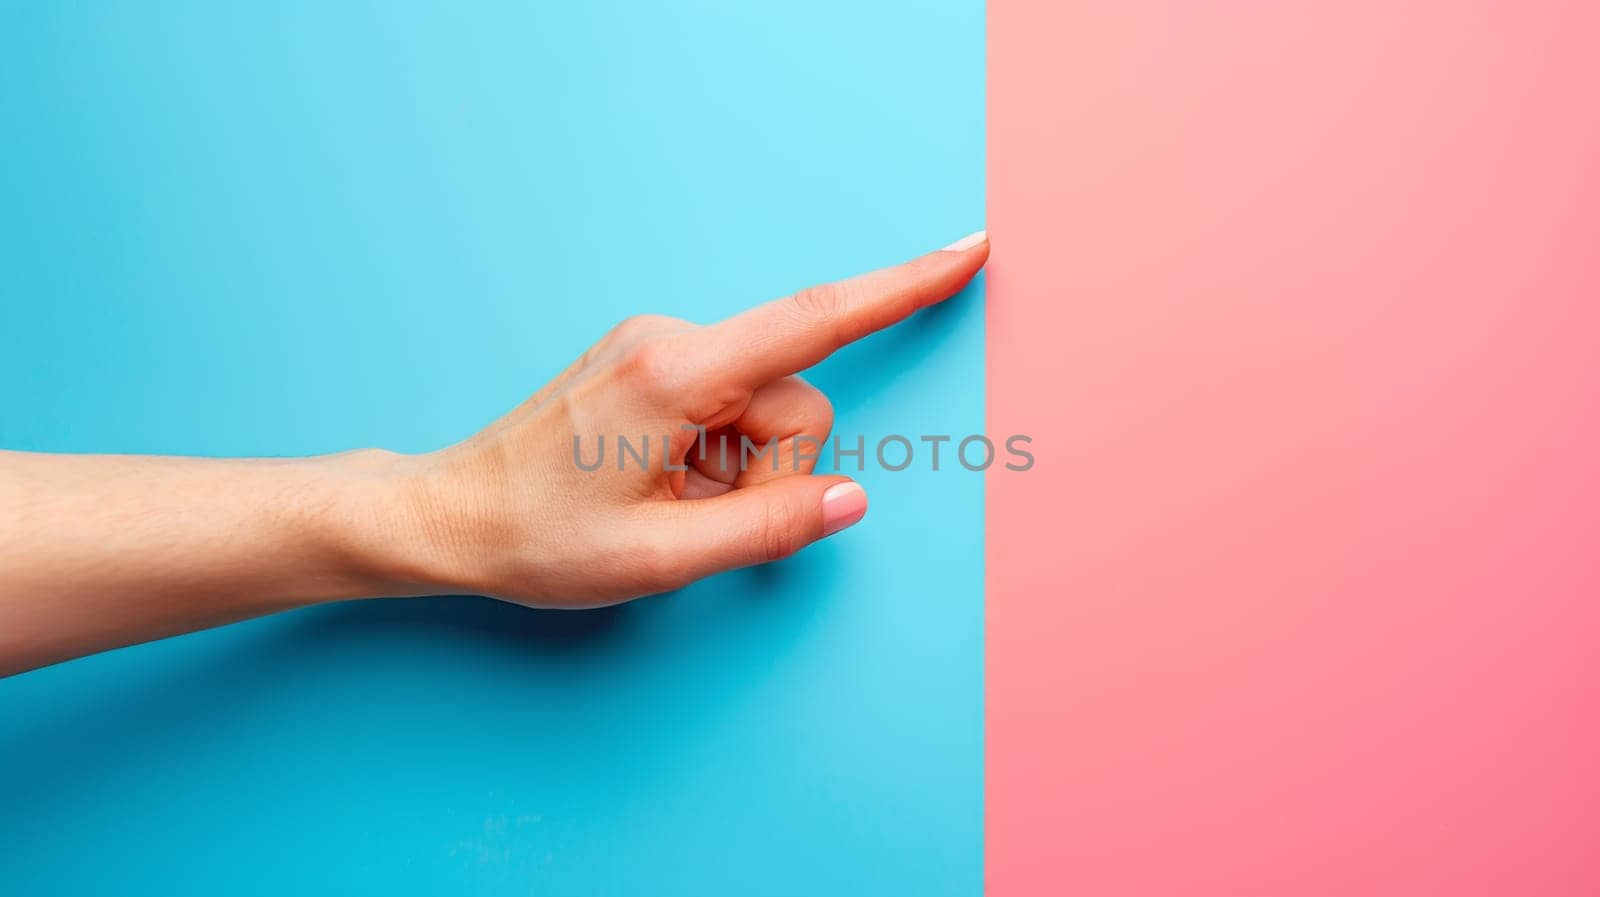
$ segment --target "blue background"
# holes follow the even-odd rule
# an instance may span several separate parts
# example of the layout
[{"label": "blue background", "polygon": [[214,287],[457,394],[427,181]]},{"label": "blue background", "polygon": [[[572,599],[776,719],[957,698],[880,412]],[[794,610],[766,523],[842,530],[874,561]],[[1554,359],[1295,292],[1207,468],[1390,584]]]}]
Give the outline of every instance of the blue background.
[{"label": "blue background", "polygon": [[[622,316],[651,310],[707,321],[800,286],[901,260],[983,226],[983,7],[979,1],[727,3],[397,4],[5,4],[0,33],[0,446],[22,450],[297,456],[366,445],[421,452],[462,438],[517,404]],[[918,464],[904,473],[862,473],[874,506],[864,524],[789,561],[605,612],[532,612],[477,598],[371,602],[314,609],[81,660],[0,682],[0,889],[8,893],[293,893],[302,889],[469,894],[978,893],[982,876],[982,483],[979,475]],[[840,434],[979,433],[983,425],[981,288],[843,353],[810,375],[835,400]]]}]

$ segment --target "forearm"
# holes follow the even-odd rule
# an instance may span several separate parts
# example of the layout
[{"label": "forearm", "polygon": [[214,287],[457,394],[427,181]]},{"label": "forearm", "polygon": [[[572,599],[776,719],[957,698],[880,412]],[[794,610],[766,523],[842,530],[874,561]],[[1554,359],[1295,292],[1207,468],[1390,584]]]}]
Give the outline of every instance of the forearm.
[{"label": "forearm", "polygon": [[302,459],[241,460],[124,456],[52,455],[0,452],[0,676],[73,657],[318,602],[376,595],[418,592],[424,576],[408,573],[409,555],[420,552],[414,511],[406,499],[404,457],[372,451]]}]

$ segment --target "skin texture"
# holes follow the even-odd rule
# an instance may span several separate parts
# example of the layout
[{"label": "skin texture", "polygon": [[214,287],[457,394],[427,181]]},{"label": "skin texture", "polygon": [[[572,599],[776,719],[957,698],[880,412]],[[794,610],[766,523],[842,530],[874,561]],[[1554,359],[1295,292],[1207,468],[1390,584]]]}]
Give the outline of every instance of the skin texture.
[{"label": "skin texture", "polygon": [[[0,453],[0,676],[86,654],[315,603],[366,597],[474,593],[537,607],[593,608],[678,588],[716,572],[780,559],[861,519],[866,495],[846,477],[813,475],[817,446],[832,430],[832,409],[825,396],[797,375],[839,348],[955,294],[980,270],[990,253],[986,235],[977,234],[905,264],[792,294],[708,327],[657,315],[625,320],[523,404],[464,442],[421,456],[369,450],[288,461]],[[615,435],[650,435],[649,465],[617,465]],[[759,445],[778,439],[778,464],[763,456],[739,469],[740,435]],[[604,465],[589,472],[574,461],[574,436],[588,464],[602,435],[608,444]],[[720,437],[730,439],[727,464],[720,462]]]}]

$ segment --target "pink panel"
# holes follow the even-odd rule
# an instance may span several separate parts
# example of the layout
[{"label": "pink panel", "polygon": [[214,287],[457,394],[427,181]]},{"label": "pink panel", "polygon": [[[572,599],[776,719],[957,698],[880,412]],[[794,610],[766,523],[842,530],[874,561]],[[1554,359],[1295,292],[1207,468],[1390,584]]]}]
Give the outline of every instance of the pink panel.
[{"label": "pink panel", "polygon": [[1037,468],[989,477],[988,877],[995,895],[1600,894],[1600,319],[1600,4],[1551,2],[1291,3],[1278,0],[990,0],[989,414],[991,432],[1033,434]]}]

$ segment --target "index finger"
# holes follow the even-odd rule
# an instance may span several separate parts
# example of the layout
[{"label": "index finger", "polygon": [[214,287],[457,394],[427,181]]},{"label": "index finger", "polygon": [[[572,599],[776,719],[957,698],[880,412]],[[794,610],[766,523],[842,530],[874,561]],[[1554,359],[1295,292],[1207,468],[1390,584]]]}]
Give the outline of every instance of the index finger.
[{"label": "index finger", "polygon": [[751,309],[704,329],[696,339],[704,349],[703,359],[714,368],[714,374],[754,387],[811,367],[845,345],[894,324],[959,292],[984,265],[990,252],[986,232],[980,231],[937,251],[902,264],[833,283],[809,288]]}]

